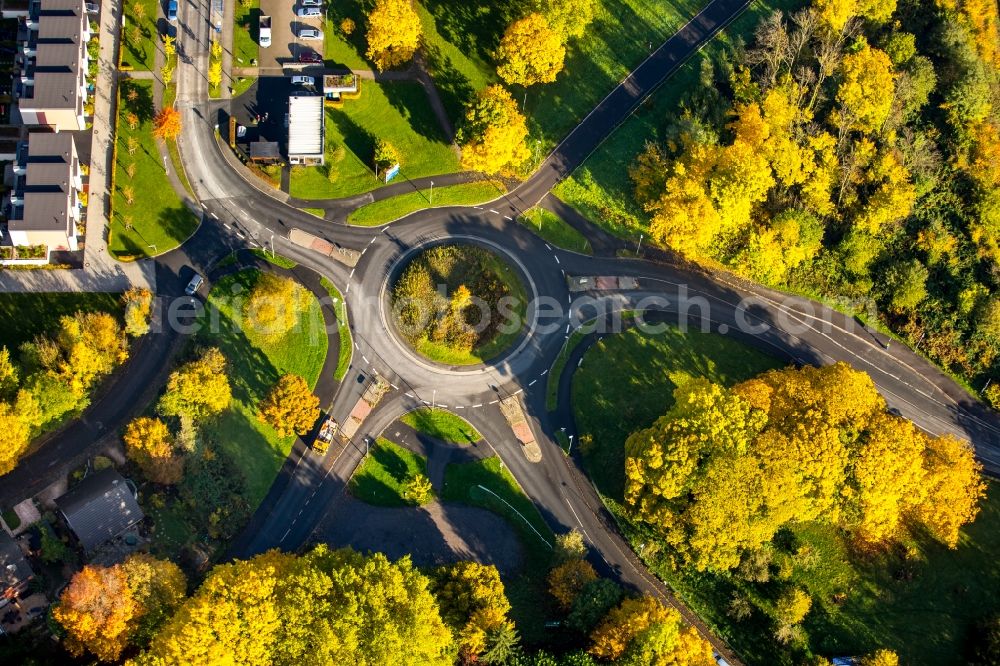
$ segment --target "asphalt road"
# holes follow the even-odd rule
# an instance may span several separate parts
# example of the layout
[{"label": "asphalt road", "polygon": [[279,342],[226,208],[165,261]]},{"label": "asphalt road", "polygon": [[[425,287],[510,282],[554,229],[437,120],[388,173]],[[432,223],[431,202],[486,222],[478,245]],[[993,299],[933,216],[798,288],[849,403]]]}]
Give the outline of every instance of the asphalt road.
[{"label": "asphalt road", "polygon": [[[320,397],[339,421],[345,418],[373,372],[387,378],[395,388],[366,421],[354,441],[319,458],[298,442],[257,514],[230,554],[244,556],[275,547],[293,549],[307,543],[330,503],[340,496],[364,452],[365,437],[375,437],[408,409],[431,403],[459,412],[483,433],[556,532],[578,529],[584,533],[602,570],[637,588],[668,598],[668,592],[638,561],[618,533],[576,461],[565,457],[551,437],[558,427],[574,427],[564,404],[553,416],[545,410],[546,374],[573,327],[604,309],[657,309],[681,322],[736,336],[796,363],[829,363],[840,359],[870,373],[889,405],[932,434],[952,433],[971,441],[990,472],[1000,471],[1000,420],[939,370],[898,343],[889,344],[849,318],[819,304],[682,265],[580,255],[553,248],[513,220],[583,162],[676,67],[747,5],[741,0],[715,0],[658,49],[595,108],[553,151],[534,175],[506,196],[483,206],[424,210],[386,227],[371,229],[334,224],[290,207],[259,191],[229,166],[215,137],[215,119],[207,102],[208,0],[181,3],[177,100],[186,126],[179,146],[191,183],[204,209],[203,227],[182,249],[157,260],[167,296],[192,268],[205,272],[233,247],[268,246],[337,283],[347,300],[355,346],[352,370],[345,382]],[[416,358],[385,322],[387,283],[412,253],[431,244],[456,240],[484,245],[506,256],[522,275],[530,294],[546,304],[530,312],[521,338],[511,351],[485,366],[449,369]],[[521,393],[542,454],[541,463],[528,462],[495,404],[504,395]],[[291,244],[286,237],[294,227],[364,253],[354,270]],[[158,354],[173,338],[166,332],[146,350],[137,349],[132,363],[120,380],[132,386],[154,386],[165,362]],[[640,289],[571,295],[567,287],[567,276],[635,276]],[[23,464],[26,478],[44,475],[43,459],[66,445],[81,451],[102,432],[87,429],[56,439]],[[78,428],[86,428],[99,413],[105,430],[124,421],[124,413],[142,405],[134,398],[125,405],[96,404]],[[685,611],[690,621],[705,630],[697,618]],[[725,645],[712,639],[725,655]]]}]

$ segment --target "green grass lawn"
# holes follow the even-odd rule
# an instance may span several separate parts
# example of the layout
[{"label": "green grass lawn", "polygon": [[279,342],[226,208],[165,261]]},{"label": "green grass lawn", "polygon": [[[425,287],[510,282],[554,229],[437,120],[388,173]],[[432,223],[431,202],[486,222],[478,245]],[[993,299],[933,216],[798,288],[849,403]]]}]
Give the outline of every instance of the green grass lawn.
[{"label": "green grass lawn", "polygon": [[549,243],[558,247],[586,254],[592,254],[589,243],[583,235],[557,215],[546,209],[537,207],[531,209],[517,220],[522,223]]},{"label": "green grass lawn", "polygon": [[18,350],[22,343],[32,340],[37,335],[58,332],[60,317],[73,314],[78,311],[89,312],[109,312],[121,318],[123,311],[119,294],[111,293],[85,292],[81,293],[0,293],[0,345],[8,348],[15,360],[18,356]]},{"label": "green grass lawn", "polygon": [[257,248],[255,248],[249,251],[255,256],[281,268],[290,269],[295,267],[299,264],[291,259],[277,254],[273,254],[268,250]]},{"label": "green grass lawn", "polygon": [[[261,13],[259,0],[239,0],[235,3],[234,20],[233,47],[233,67],[251,67],[251,61],[257,59],[259,54],[258,31]],[[233,93],[238,94],[243,91]]]},{"label": "green grass lawn", "polygon": [[[124,5],[124,37],[121,47],[122,51],[121,56],[123,65],[131,65],[135,70],[150,71],[154,69],[156,53],[156,49],[163,49],[157,26],[161,5],[160,0],[128,0]],[[132,26],[138,26],[140,31],[140,38],[137,42],[132,39]]]},{"label": "green grass lawn", "polygon": [[[320,199],[345,197],[372,190],[385,185],[375,176],[373,160],[375,141],[379,139],[387,141],[398,151],[401,161],[401,172],[392,182],[459,171],[458,158],[447,141],[430,107],[426,92],[419,83],[407,81],[381,83],[365,80],[361,85],[360,98],[345,100],[342,109],[326,109],[326,165],[319,167],[293,167],[289,194],[302,199]],[[331,182],[330,171],[335,174]]]},{"label": "green grass lawn", "polygon": [[[355,472],[351,479],[349,487],[352,495],[366,503],[378,506],[412,506],[418,503],[406,498],[406,483],[409,478],[418,474],[426,476],[427,459],[383,438],[379,438],[371,448],[369,456]],[[424,503],[434,500],[432,494]]]},{"label": "green grass lawn", "polygon": [[[127,86],[139,92],[135,101],[130,101],[124,85],[119,109],[117,159],[115,167],[114,215],[111,226],[110,252],[118,258],[141,257],[163,253],[178,246],[196,230],[199,221],[184,205],[168,179],[152,133],[153,126],[152,81],[142,80],[130,80]],[[128,140],[130,136],[137,138],[138,146],[133,156],[128,153]],[[127,121],[129,112],[135,113],[139,120],[138,126],[132,131]],[[126,169],[129,163],[136,165],[135,175],[130,179]],[[125,196],[126,188],[132,188],[133,204],[129,204]]]},{"label": "green grass lawn", "polygon": [[[750,41],[757,22],[775,9],[792,10],[802,4],[799,0],[768,0],[755,3],[728,28],[684,65],[669,79],[580,167],[554,189],[554,194],[606,230],[621,237],[636,238],[643,232],[648,243],[649,215],[636,204],[628,170],[648,141],[663,140],[668,118],[678,111],[678,104],[684,93],[698,86],[702,61],[722,56],[724,46],[732,44],[735,38]],[[529,95],[529,111],[532,105]]]},{"label": "green grass lawn", "polygon": [[377,226],[394,221],[409,214],[429,207],[434,207],[481,204],[501,196],[504,192],[497,184],[490,182],[476,182],[433,188],[433,206],[430,188],[404,194],[365,205],[351,212],[348,217],[348,223],[361,226]]},{"label": "green grass lawn", "polygon": [[332,299],[337,319],[339,341],[338,362],[334,377],[339,381],[343,379],[349,369],[353,353],[353,347],[352,338],[345,301],[343,296],[334,284],[324,277],[320,279],[322,286],[326,289]]},{"label": "green grass lawn", "polygon": [[[241,325],[243,300],[261,274],[255,270],[245,270],[218,280],[209,297],[209,307],[218,309],[219,321],[217,331],[203,330],[197,335],[197,343],[204,346],[219,346],[229,362],[228,372],[233,390],[233,404],[217,419],[206,424],[204,430],[205,438],[228,451],[247,479],[249,492],[247,500],[254,507],[262,500],[290,449],[295,438],[279,438],[272,428],[259,422],[256,416],[256,405],[282,374],[291,373],[304,377],[310,386],[315,386],[327,354],[327,341],[319,302],[311,297],[309,308],[302,313],[297,324],[284,336],[277,340],[264,337],[255,331]],[[238,286],[239,295],[233,296],[233,290]]]},{"label": "green grass lawn", "polygon": [[624,480],[624,441],[631,432],[649,426],[673,404],[672,392],[676,386],[692,378],[702,377],[729,385],[756,375],[766,370],[784,366],[783,362],[750,348],[731,338],[692,330],[685,334],[671,325],[661,335],[646,334],[635,328],[601,340],[590,348],[572,378],[572,400],[579,437],[590,435],[595,443],[584,450],[587,467],[599,490],[617,501],[621,499]]},{"label": "green grass lawn", "polygon": [[482,438],[479,432],[464,419],[449,411],[437,408],[419,408],[403,416],[400,420],[416,431],[443,441],[458,444],[470,444],[478,441]]},{"label": "green grass lawn", "polygon": [[[323,28],[324,36],[324,59],[329,67],[352,69],[374,69],[373,64],[367,61],[363,55],[366,49],[365,30],[366,14],[357,0],[344,0],[327,4]],[[346,35],[340,28],[341,22],[348,18],[355,22],[355,29],[351,35]]]}]

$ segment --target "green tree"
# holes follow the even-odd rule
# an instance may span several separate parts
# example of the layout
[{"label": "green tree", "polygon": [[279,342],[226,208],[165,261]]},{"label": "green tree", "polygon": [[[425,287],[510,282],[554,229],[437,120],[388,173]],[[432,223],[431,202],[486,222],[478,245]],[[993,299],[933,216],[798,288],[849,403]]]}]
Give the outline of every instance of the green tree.
[{"label": "green tree", "polygon": [[401,159],[399,153],[393,145],[383,139],[378,139],[375,144],[373,159],[375,166],[381,172],[397,164],[401,164]]},{"label": "green tree", "polygon": [[504,623],[490,630],[486,635],[487,648],[481,660],[488,664],[506,664],[517,651],[520,643],[520,638],[512,623]]},{"label": "green tree", "polygon": [[302,435],[308,433],[313,427],[320,414],[319,399],[315,396],[303,377],[292,374],[286,374],[281,377],[261,403],[258,415],[261,421],[273,427],[280,437],[288,437],[294,434]]},{"label": "green tree", "polygon": [[587,554],[587,547],[584,541],[582,533],[574,529],[569,532],[562,534],[556,536],[553,552],[553,563],[560,564],[574,560],[581,560],[585,558]]},{"label": "green tree", "polygon": [[928,270],[916,259],[894,263],[887,270],[884,277],[884,289],[888,304],[895,312],[903,312],[915,309],[927,296],[926,284],[928,277]]},{"label": "green tree", "polygon": [[11,361],[9,351],[6,346],[0,346],[0,399],[12,397],[19,385],[19,371],[16,365]]},{"label": "green tree", "polygon": [[609,611],[620,603],[624,593],[621,587],[613,581],[604,578],[600,578],[585,584],[573,602],[566,621],[568,626],[584,633],[590,632]]}]

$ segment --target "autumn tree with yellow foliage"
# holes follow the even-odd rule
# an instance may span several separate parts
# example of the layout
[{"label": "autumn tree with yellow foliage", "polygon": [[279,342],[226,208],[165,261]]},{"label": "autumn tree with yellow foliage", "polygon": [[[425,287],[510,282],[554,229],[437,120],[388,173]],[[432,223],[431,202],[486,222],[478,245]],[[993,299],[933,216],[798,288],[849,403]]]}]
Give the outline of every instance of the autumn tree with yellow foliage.
[{"label": "autumn tree with yellow foliage", "polygon": [[438,602],[442,619],[451,630],[457,644],[460,658],[470,660],[482,654],[487,649],[487,635],[502,626],[514,626],[508,616],[511,606],[505,594],[505,590],[496,567],[472,562],[459,562],[435,568],[430,574],[431,584],[430,589]]},{"label": "autumn tree with yellow foliage", "polygon": [[572,606],[574,601],[586,585],[598,578],[594,569],[589,563],[581,559],[571,559],[553,568],[548,575],[549,590],[563,608],[568,610]]},{"label": "autumn tree with yellow foliage", "polygon": [[900,417],[890,415],[869,377],[841,363],[825,367],[771,371],[728,389],[704,380],[693,380],[675,390],[675,405],[650,428],[633,433],[626,441],[625,500],[636,518],[656,529],[671,548],[675,563],[703,570],[725,571],[737,567],[744,553],[756,551],[769,543],[780,528],[796,522],[819,521],[840,525],[862,543],[883,543],[903,536],[908,522],[919,524],[948,547],[956,547],[959,529],[975,518],[984,489],[970,446],[947,437],[930,438]]},{"label": "autumn tree with yellow foliage", "polygon": [[171,485],[179,482],[183,474],[184,459],[175,448],[174,439],[165,423],[161,419],[146,417],[138,417],[129,423],[122,435],[127,457],[138,465],[147,479],[155,483]]},{"label": "autumn tree with yellow foliage", "polygon": [[259,419],[274,428],[280,437],[288,437],[294,434],[303,435],[311,430],[319,416],[319,399],[315,396],[303,377],[292,374],[286,374],[281,377],[261,403],[259,409]]},{"label": "autumn tree with yellow foliage", "polygon": [[483,90],[467,110],[463,125],[459,128],[456,139],[461,147],[463,168],[494,174],[518,167],[528,159],[529,153],[525,140],[528,134],[526,120],[510,93],[500,85],[492,85]]},{"label": "autumn tree with yellow foliage", "polygon": [[155,635],[148,650],[134,661],[138,664],[203,664],[224,662],[263,666],[307,663],[422,664],[427,666],[451,664],[452,634],[442,620],[426,576],[414,569],[407,557],[392,563],[380,553],[367,557],[349,550],[332,551],[322,544],[302,556],[272,550],[251,559],[216,566],[197,590]]},{"label": "autumn tree with yellow foliage", "polygon": [[245,324],[256,334],[270,340],[277,339],[287,334],[299,321],[300,314],[309,306],[311,295],[306,289],[294,280],[269,273],[261,273],[243,305],[242,312]]},{"label": "autumn tree with yellow foliage", "polygon": [[87,565],[73,576],[52,611],[53,619],[66,630],[65,646],[75,657],[90,652],[103,661],[116,661],[126,647],[143,643],[157,630],[184,598],[186,591],[186,578],[175,564],[138,552],[121,563],[113,566]]},{"label": "autumn tree with yellow foliage", "polygon": [[376,0],[373,9],[368,13],[367,45],[366,57],[373,61],[378,69],[382,71],[409,62],[421,42],[422,29],[419,17],[414,9],[411,0]]},{"label": "autumn tree with yellow foliage", "polygon": [[664,606],[653,597],[645,596],[625,600],[608,614],[590,635],[591,645],[589,652],[602,659],[613,660],[623,659],[623,663],[655,664],[665,666],[713,666],[715,662],[710,644],[700,637],[696,629],[684,625],[680,615],[676,610]]},{"label": "autumn tree with yellow foliage", "polygon": [[161,414],[169,416],[186,416],[198,420],[216,415],[229,406],[232,395],[228,377],[226,373],[226,359],[218,348],[207,348],[195,359],[184,364],[170,374],[165,392],[158,404],[158,409]]},{"label": "autumn tree with yellow foliage", "polygon": [[515,21],[505,31],[496,53],[498,63],[497,72],[501,79],[510,84],[516,84],[527,87],[539,83],[547,83],[555,81],[557,75],[563,68],[565,49],[562,36],[555,30],[551,28],[546,18],[541,13],[531,13],[523,18]]}]

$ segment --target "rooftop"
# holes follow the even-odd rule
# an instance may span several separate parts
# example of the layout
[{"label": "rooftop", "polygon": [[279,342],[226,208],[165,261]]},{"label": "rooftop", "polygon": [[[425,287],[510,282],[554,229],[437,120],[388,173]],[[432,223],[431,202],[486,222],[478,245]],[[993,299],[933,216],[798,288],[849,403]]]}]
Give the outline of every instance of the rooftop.
[{"label": "rooftop", "polygon": [[324,151],[323,139],[324,105],[323,96],[290,96],[289,101],[289,132],[288,151],[289,155],[298,155],[307,156],[311,155],[322,156]]},{"label": "rooftop", "polygon": [[9,590],[30,579],[33,574],[32,570],[19,545],[6,531],[0,529],[0,598]]},{"label": "rooftop", "polygon": [[114,468],[107,468],[86,478],[55,502],[85,551],[91,551],[121,534],[145,517],[125,479]]},{"label": "rooftop", "polygon": [[43,71],[35,73],[31,97],[21,97],[19,104],[26,109],[64,109],[77,110],[80,106],[80,83],[79,76],[71,71],[61,72],[51,72]]}]

